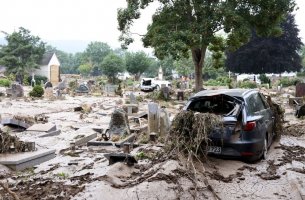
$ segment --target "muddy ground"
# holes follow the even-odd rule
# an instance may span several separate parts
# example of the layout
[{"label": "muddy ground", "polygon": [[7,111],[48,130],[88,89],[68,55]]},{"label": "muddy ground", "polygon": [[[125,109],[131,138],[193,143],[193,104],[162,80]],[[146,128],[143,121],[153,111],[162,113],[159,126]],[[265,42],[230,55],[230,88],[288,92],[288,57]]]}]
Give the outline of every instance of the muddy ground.
[{"label": "muddy ground", "polygon": [[[158,158],[155,155],[162,151],[162,145],[158,145],[149,143],[133,149],[131,154],[137,156],[138,163],[133,166],[129,166],[123,163],[110,164],[103,154],[114,152],[122,152],[122,149],[113,146],[95,147],[80,146],[71,153],[70,143],[75,137],[74,133],[76,128],[98,126],[107,129],[112,111],[117,107],[121,106],[125,99],[120,97],[106,97],[80,96],[72,97],[67,95],[64,99],[52,101],[40,99],[35,100],[24,98],[13,100],[6,98],[2,98],[0,103],[1,117],[16,115],[31,116],[42,114],[52,123],[56,125],[61,131],[60,135],[40,139],[35,133],[27,132],[14,132],[13,134],[25,141],[34,141],[39,149],[56,149],[56,157],[32,168],[22,171],[12,171],[0,165],[0,179],[13,192],[17,194],[20,199],[30,200],[47,199],[77,200],[110,199],[300,199],[305,198],[305,150],[304,119],[295,119],[294,114],[294,109],[288,105],[288,97],[284,95],[278,95],[274,97],[285,109],[285,129],[284,134],[279,141],[274,142],[269,152],[268,159],[253,164],[249,164],[238,160],[229,160],[209,157],[203,166],[196,162],[198,173],[195,181],[181,163],[175,160]],[[161,104],[166,107],[172,118],[179,112],[180,104],[167,102]],[[88,113],[75,112],[74,108],[84,104],[91,105],[92,111]],[[0,199],[14,199],[9,193],[0,187]],[[140,112],[147,111],[148,100],[139,103]]]}]

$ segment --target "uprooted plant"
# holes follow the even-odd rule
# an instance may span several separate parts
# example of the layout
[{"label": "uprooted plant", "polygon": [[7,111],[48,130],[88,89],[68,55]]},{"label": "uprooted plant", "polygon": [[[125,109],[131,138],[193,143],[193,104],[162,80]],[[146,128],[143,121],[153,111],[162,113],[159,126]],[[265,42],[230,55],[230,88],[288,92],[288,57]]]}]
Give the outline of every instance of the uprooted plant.
[{"label": "uprooted plant", "polygon": [[20,141],[18,137],[14,136],[11,136],[9,133],[5,132],[1,132],[0,135],[0,153],[17,152],[33,151],[35,150],[35,146],[34,143],[30,142],[26,142]]},{"label": "uprooted plant", "polygon": [[274,130],[276,139],[280,139],[281,135],[283,131],[284,117],[285,110],[278,104],[273,101],[272,101],[270,96],[268,96],[267,99],[267,101],[271,109],[274,114],[275,121],[274,126]]},{"label": "uprooted plant", "polygon": [[[196,189],[197,187],[197,176],[198,172],[195,166],[193,159],[195,158],[201,165],[203,167],[202,163],[206,158],[207,153],[207,149],[209,144],[208,134],[212,131],[214,127],[223,127],[221,116],[209,113],[201,113],[190,111],[183,111],[178,114],[173,121],[169,133],[169,138],[166,142],[166,148],[165,150],[167,155],[172,157],[177,158],[183,163],[184,163],[189,172],[189,178],[191,176]],[[205,181],[208,187],[215,196],[215,197],[219,199],[217,195],[208,183],[207,179]]]}]

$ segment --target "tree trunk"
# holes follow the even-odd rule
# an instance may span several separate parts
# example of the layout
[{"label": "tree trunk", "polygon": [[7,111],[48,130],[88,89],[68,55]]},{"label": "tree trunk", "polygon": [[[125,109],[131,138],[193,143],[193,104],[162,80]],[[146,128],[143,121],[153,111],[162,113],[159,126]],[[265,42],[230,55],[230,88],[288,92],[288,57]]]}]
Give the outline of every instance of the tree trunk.
[{"label": "tree trunk", "polygon": [[134,75],[135,81],[139,81],[141,75],[142,74],[138,73]]},{"label": "tree trunk", "polygon": [[200,49],[192,49],[192,58],[194,63],[195,71],[195,89],[197,92],[202,90],[203,88],[202,70],[204,62],[206,50],[208,48],[205,46]]}]

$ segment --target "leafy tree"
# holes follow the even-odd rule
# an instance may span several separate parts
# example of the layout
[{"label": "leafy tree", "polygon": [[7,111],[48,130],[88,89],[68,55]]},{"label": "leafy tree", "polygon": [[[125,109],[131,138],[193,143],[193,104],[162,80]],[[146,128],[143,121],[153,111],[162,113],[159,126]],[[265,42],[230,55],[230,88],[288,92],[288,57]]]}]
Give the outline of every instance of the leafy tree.
[{"label": "leafy tree", "polygon": [[188,58],[184,58],[184,57],[174,62],[175,69],[178,73],[180,75],[185,76],[189,76],[193,71],[193,62],[191,58],[190,57]]},{"label": "leafy tree", "polygon": [[87,76],[91,73],[92,69],[92,65],[88,63],[87,64],[83,64],[78,67],[78,71],[82,74],[80,75]]},{"label": "leafy tree", "polygon": [[[93,71],[92,75],[96,76],[101,75],[101,71],[100,70],[103,59],[112,51],[110,47],[107,43],[99,42],[91,42],[87,47],[84,53],[85,59],[86,60],[85,63],[92,63]],[[83,62],[82,64],[84,64]]]},{"label": "leafy tree", "polygon": [[101,64],[102,70],[104,74],[108,77],[111,82],[115,82],[116,76],[120,73],[125,71],[125,65],[123,59],[117,55],[113,53],[110,53],[104,58]]},{"label": "leafy tree", "polygon": [[127,71],[131,74],[134,75],[136,81],[138,81],[141,75],[150,67],[151,63],[151,61],[149,57],[142,51],[134,53],[126,53],[125,57],[126,67]]},{"label": "leafy tree", "polygon": [[228,53],[227,56],[226,66],[228,70],[235,72],[242,73],[253,73],[257,74],[266,73],[281,73],[287,71],[299,71],[301,68],[301,58],[297,51],[301,50],[302,43],[300,38],[298,36],[299,31],[295,23],[294,16],[292,15],[288,15],[286,20],[281,25],[283,32],[282,36],[276,37],[259,37],[253,30],[251,39],[248,43],[240,47],[237,51]]},{"label": "leafy tree", "polygon": [[159,2],[160,6],[152,18],[152,23],[147,27],[147,32],[142,39],[145,47],[153,47],[158,58],[162,58],[171,55],[176,59],[182,57],[188,57],[188,51],[191,51],[195,69],[195,82],[196,90],[200,90],[203,84],[202,79],[202,69],[207,48],[209,44],[215,42],[216,33],[223,29],[228,35],[228,45],[235,47],[247,41],[251,33],[250,28],[254,27],[260,35],[269,35],[280,34],[279,23],[284,15],[295,8],[295,0],[259,0],[255,1],[243,0],[237,0],[225,1],[217,0],[213,1],[209,0],[133,0],[127,2],[127,8],[118,10],[118,17],[119,29],[122,33],[120,39],[123,43],[123,48],[133,42],[132,35],[130,29],[136,19],[140,18],[141,13],[140,10],[146,8],[151,2]]},{"label": "leafy tree", "polygon": [[0,50],[0,64],[7,67],[7,73],[11,73],[15,74],[19,82],[23,83],[24,75],[29,73],[34,69],[39,67],[39,62],[40,62],[45,51],[45,43],[41,41],[39,37],[31,35],[29,30],[22,27],[20,27],[18,31],[11,34],[7,34],[5,38],[7,41],[7,45],[2,47]]}]

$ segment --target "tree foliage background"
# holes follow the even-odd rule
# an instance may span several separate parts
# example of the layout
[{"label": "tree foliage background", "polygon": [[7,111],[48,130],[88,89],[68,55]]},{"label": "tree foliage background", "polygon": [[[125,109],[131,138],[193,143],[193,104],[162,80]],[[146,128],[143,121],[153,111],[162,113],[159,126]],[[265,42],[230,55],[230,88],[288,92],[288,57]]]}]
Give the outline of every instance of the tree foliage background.
[{"label": "tree foliage background", "polygon": [[153,2],[159,2],[160,6],[152,17],[152,23],[147,27],[147,32],[142,39],[145,47],[153,47],[157,57],[161,59],[169,55],[171,55],[175,60],[182,57],[188,57],[188,51],[191,51],[192,58],[194,65],[196,90],[200,90],[203,84],[202,77],[202,68],[204,65],[207,47],[217,41],[216,33],[223,29],[228,35],[227,43],[234,49],[247,41],[251,34],[251,28],[255,29],[259,35],[279,35],[281,32],[279,24],[283,17],[289,12],[293,11],[295,4],[295,0],[255,0],[257,1],[241,0],[224,1],[218,0],[214,1],[206,0],[133,0],[127,2],[127,7],[118,10],[118,19],[119,29],[122,34],[120,39],[124,48],[133,42],[132,34],[130,30],[134,21],[141,17],[141,9],[145,9]]},{"label": "tree foliage background", "polygon": [[7,45],[2,46],[0,49],[0,64],[6,67],[8,73],[15,74],[18,81],[22,83],[25,75],[28,74],[38,67],[43,55],[45,51],[45,43],[41,41],[39,37],[31,35],[30,31],[22,27],[20,27],[18,31],[15,31],[11,34],[7,34],[5,38],[7,41]]},{"label": "tree foliage background", "polygon": [[276,37],[259,37],[253,29],[252,36],[249,42],[241,47],[236,51],[227,53],[226,68],[232,72],[243,73],[253,73],[257,74],[266,73],[281,73],[287,71],[300,71],[302,67],[301,62],[301,57],[299,53],[303,45],[298,35],[299,31],[295,23],[294,15],[288,15],[285,21],[281,25],[283,32],[282,36]]}]

